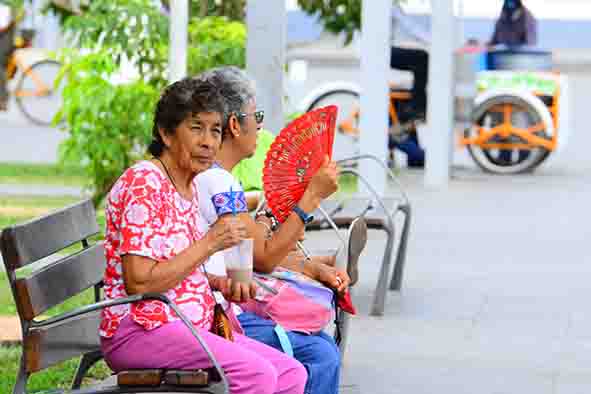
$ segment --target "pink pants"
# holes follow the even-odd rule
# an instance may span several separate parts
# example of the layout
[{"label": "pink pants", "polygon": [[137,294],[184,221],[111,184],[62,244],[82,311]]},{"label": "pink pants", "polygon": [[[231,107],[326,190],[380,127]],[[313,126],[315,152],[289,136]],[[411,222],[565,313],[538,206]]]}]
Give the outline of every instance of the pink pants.
[{"label": "pink pants", "polygon": [[[232,394],[270,394],[274,393],[289,394],[303,394],[307,376],[305,368],[296,360],[279,351],[239,334],[234,333],[234,342],[228,341],[203,329],[197,330],[215,356],[225,373],[230,385],[229,389]],[[147,331],[128,317],[123,320],[112,339],[101,338],[101,345],[105,360],[114,372],[129,369],[145,369],[153,368],[189,370],[212,367],[205,353],[195,338],[181,321],[171,322],[153,330]]]}]

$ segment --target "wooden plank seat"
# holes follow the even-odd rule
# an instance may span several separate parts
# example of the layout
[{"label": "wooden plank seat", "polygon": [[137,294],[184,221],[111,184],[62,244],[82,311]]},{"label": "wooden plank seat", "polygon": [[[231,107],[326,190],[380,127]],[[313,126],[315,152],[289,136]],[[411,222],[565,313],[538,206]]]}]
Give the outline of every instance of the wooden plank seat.
[{"label": "wooden plank seat", "polygon": [[120,386],[142,386],[155,387],[163,385],[178,386],[194,386],[205,387],[210,383],[209,379],[210,375],[208,371],[199,369],[191,371],[183,370],[147,369],[120,371],[117,375],[117,384]]},{"label": "wooden plank seat", "polygon": [[[227,379],[215,358],[185,315],[164,295],[155,293],[139,294],[115,300],[101,300],[102,280],[106,264],[102,242],[91,243],[89,239],[99,232],[94,209],[90,200],[85,200],[31,221],[3,229],[0,238],[0,249],[22,329],[22,355],[13,394],[26,394],[27,381],[31,375],[69,359],[79,357],[80,361],[70,390],[55,390],[51,393],[88,394],[106,394],[163,392],[206,393],[228,393]],[[117,380],[121,383],[108,386],[81,387],[84,376],[95,363],[103,358],[98,333],[100,310],[106,307],[136,302],[144,300],[157,300],[166,304],[175,312],[205,350],[214,369],[206,371],[127,371],[119,373]],[[42,317],[46,311],[94,287],[94,302],[47,318]],[[48,263],[42,263],[46,257],[53,256],[58,252],[57,258]],[[81,245],[78,250],[66,249],[75,244]]]}]

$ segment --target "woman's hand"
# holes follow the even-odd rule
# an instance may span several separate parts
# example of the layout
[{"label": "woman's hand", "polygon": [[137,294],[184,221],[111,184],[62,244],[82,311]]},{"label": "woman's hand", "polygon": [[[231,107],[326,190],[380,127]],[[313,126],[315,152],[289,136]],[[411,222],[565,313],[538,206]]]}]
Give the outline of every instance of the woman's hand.
[{"label": "woman's hand", "polygon": [[248,284],[233,281],[227,277],[217,277],[215,281],[211,284],[213,288],[220,291],[226,300],[238,303],[246,302],[255,297],[256,293],[257,287],[254,281],[252,281]]},{"label": "woman's hand", "polygon": [[344,292],[348,287],[350,283],[350,279],[346,271],[333,267],[323,264],[318,264],[317,270],[317,274],[315,279],[329,287],[336,290],[340,293]]},{"label": "woman's hand", "polygon": [[311,179],[300,202],[300,206],[305,212],[310,212],[316,209],[322,200],[324,200],[338,190],[338,171],[336,163],[325,156],[323,164],[314,175]]},{"label": "woman's hand", "polygon": [[246,225],[239,219],[233,216],[224,216],[216,221],[207,233],[206,236],[206,240],[208,247],[212,254],[236,245],[242,240],[247,237]]}]

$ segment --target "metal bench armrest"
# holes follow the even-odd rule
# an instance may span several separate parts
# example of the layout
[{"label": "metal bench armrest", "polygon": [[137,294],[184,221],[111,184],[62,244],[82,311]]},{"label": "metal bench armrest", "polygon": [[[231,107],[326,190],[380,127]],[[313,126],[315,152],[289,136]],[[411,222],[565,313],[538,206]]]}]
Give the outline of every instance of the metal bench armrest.
[{"label": "metal bench armrest", "polygon": [[213,354],[205,342],[201,337],[191,322],[173,301],[164,295],[159,293],[143,293],[113,300],[107,300],[84,306],[55,317],[38,322],[33,320],[31,327],[41,327],[46,326],[109,307],[141,301],[154,300],[160,301],[168,305],[177,315],[197,340],[206,353],[209,360],[216,370],[220,377],[224,387],[224,394],[229,394],[229,387],[228,382],[223,370]]}]

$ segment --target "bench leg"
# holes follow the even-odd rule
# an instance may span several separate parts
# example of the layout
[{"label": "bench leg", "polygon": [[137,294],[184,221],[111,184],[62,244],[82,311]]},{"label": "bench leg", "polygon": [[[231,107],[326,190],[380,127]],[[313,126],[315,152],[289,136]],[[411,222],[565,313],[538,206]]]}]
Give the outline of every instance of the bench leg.
[{"label": "bench leg", "polygon": [[[339,309],[339,320],[341,323],[340,331],[341,337],[338,346],[341,359],[341,364],[343,364],[345,358],[347,345],[348,341],[348,334],[350,323],[351,316],[347,313]],[[349,288],[350,295],[352,296],[353,288]]]},{"label": "bench leg", "polygon": [[399,207],[399,210],[404,214],[404,223],[402,229],[400,241],[396,256],[395,264],[389,288],[394,291],[400,291],[402,283],[405,263],[406,261],[407,247],[409,232],[411,221],[411,210],[410,205],[406,204]]},{"label": "bench leg", "polygon": [[387,240],[382,263],[375,291],[371,315],[378,316],[383,315],[385,306],[385,299],[387,291],[390,267],[392,258],[392,253],[394,241],[394,229],[392,228],[385,227],[384,230],[387,234]]},{"label": "bench leg", "polygon": [[95,363],[103,358],[102,352],[98,351],[93,352],[84,354],[80,360],[79,364],[74,377],[71,387],[74,390],[80,388],[84,377],[87,372]]},{"label": "bench leg", "polygon": [[21,354],[21,358],[20,365],[16,381],[13,390],[13,394],[27,394],[26,387],[29,374],[26,373],[23,356]]}]

